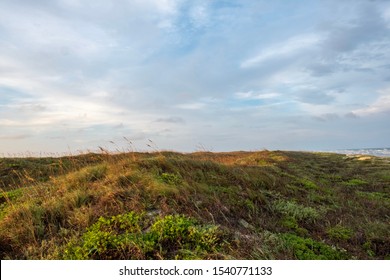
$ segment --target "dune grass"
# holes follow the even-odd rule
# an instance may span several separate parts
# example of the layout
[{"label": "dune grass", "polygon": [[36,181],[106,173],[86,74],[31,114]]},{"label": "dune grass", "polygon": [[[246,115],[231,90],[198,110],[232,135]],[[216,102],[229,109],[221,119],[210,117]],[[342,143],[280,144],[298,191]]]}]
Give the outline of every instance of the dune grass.
[{"label": "dune grass", "polygon": [[371,157],[347,157],[339,154],[271,151],[218,153],[202,152],[187,154],[160,151],[152,153],[104,153],[54,158],[0,158],[0,259],[390,259],[390,159]]}]

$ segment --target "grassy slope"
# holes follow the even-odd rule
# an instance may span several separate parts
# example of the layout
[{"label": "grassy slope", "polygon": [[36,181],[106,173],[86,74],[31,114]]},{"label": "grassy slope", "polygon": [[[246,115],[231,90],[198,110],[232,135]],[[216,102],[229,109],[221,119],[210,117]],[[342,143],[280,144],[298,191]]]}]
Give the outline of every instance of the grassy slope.
[{"label": "grassy slope", "polygon": [[270,151],[256,152],[206,153],[181,154],[172,152],[152,153],[133,153],[116,155],[102,154],[92,154],[74,157],[60,158],[0,159],[0,258],[5,259],[56,259],[69,258],[120,259],[197,259],[390,259],[390,159],[369,157],[348,157],[336,154]]}]

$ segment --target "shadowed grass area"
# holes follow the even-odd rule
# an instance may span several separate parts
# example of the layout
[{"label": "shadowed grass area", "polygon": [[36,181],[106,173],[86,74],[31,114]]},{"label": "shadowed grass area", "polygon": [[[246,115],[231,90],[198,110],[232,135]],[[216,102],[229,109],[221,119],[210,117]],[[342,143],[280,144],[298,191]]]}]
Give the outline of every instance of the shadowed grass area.
[{"label": "shadowed grass area", "polygon": [[350,157],[338,154],[271,151],[221,153],[200,152],[188,154],[171,152],[111,154],[107,153],[58,158],[34,158],[0,159],[0,258],[6,259],[247,259],[390,259],[390,159]]}]

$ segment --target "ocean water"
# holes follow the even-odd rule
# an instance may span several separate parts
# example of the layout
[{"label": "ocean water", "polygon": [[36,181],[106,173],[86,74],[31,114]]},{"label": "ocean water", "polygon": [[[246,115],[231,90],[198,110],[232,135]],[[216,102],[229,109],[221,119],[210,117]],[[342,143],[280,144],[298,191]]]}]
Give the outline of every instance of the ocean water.
[{"label": "ocean water", "polygon": [[342,154],[353,155],[369,155],[383,157],[390,157],[390,148],[364,148],[362,149],[348,149],[334,150],[330,152],[333,152]]}]

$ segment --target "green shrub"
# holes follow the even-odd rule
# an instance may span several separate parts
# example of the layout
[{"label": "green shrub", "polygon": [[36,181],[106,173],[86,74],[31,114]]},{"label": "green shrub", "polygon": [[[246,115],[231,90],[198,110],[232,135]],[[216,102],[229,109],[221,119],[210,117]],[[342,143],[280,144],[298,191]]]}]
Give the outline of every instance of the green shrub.
[{"label": "green shrub", "polygon": [[130,213],[109,218],[101,218],[87,230],[79,240],[74,240],[68,243],[63,255],[64,259],[155,259],[192,258],[202,258],[216,251],[222,243],[221,233],[218,227],[200,225],[194,220],[184,216],[178,215],[170,215],[163,217],[157,218],[154,222],[148,219],[146,215],[130,212]]},{"label": "green shrub", "polygon": [[[215,249],[220,240],[219,241],[218,227],[214,226],[201,226],[197,224],[195,220],[179,215],[168,215],[163,218],[158,220],[152,225],[150,233],[158,243],[166,245],[167,247],[172,246],[179,246],[185,249],[190,249],[211,251]],[[169,248],[164,249],[169,251]]]},{"label": "green shrub", "polygon": [[120,250],[124,246],[126,241],[125,239],[126,235],[137,233],[140,233],[142,224],[140,221],[143,217],[143,215],[138,215],[133,212],[116,216],[109,218],[100,217],[97,222],[87,229],[86,233],[84,233],[80,240],[74,240],[68,243],[67,247],[64,252],[64,259],[105,259],[116,258],[115,254],[110,255],[110,251],[115,250]]},{"label": "green shrub", "polygon": [[295,258],[301,260],[332,260],[347,259],[348,255],[344,252],[343,252],[321,242],[316,241],[310,238],[303,238],[290,233],[280,235],[283,241],[284,240],[286,247],[291,250]]},{"label": "green shrub", "polygon": [[93,231],[105,231],[109,232],[114,231],[117,233],[137,233],[141,231],[141,220],[143,220],[143,214],[139,215],[133,212],[128,212],[130,213],[115,216],[108,218],[100,217],[96,223],[89,228]]}]

